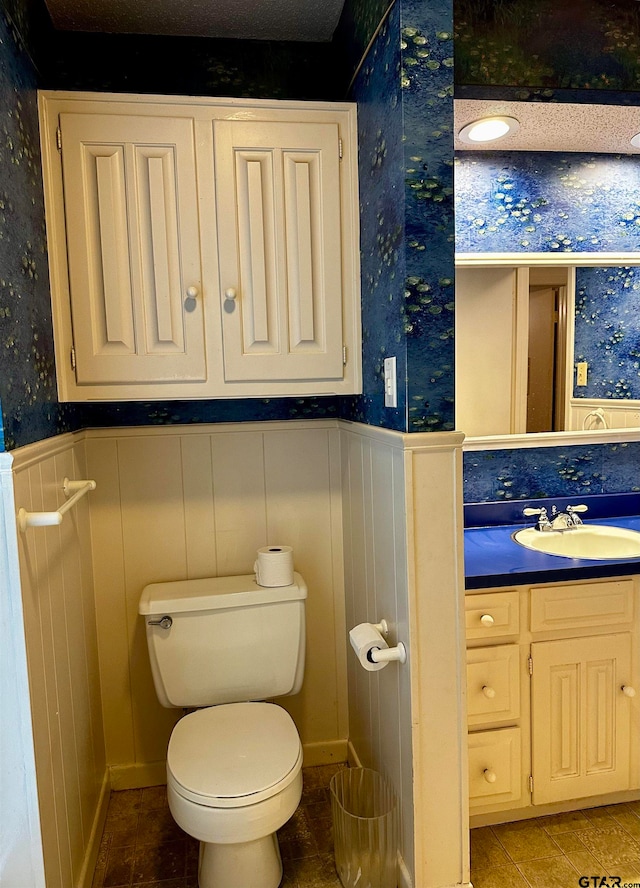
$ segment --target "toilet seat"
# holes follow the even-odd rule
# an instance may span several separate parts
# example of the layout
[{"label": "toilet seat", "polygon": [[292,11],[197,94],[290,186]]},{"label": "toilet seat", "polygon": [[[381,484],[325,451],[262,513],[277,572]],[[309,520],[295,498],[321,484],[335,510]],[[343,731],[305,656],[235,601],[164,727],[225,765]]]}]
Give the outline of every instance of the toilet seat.
[{"label": "toilet seat", "polygon": [[181,719],[175,727],[170,740],[167,757],[167,785],[184,798],[203,806],[235,808],[256,804],[281,792],[297,777],[302,765],[302,748],[296,728],[289,714],[279,705],[261,702],[222,704],[194,712]]}]

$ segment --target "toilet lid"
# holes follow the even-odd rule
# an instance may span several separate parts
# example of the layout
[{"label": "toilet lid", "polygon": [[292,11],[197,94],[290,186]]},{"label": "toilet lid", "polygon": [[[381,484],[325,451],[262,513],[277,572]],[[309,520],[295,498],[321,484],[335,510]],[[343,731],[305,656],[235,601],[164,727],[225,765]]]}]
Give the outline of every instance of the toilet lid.
[{"label": "toilet lid", "polygon": [[278,792],[294,779],[300,770],[302,758],[302,748],[296,728],[289,714],[277,704],[250,702],[218,705],[191,713],[177,723],[171,736],[167,757],[168,780],[175,790],[184,797],[204,805],[226,807],[253,804]]}]

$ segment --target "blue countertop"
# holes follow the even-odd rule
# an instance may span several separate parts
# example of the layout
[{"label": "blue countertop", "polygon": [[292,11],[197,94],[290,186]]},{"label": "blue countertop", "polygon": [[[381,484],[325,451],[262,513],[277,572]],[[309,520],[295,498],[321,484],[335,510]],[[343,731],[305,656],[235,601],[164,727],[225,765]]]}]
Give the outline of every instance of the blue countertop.
[{"label": "blue countertop", "polygon": [[[523,507],[556,504],[561,511],[569,503],[585,502],[591,507],[584,524],[609,525],[640,531],[640,508],[633,514],[623,514],[637,507],[637,496],[623,495],[624,499],[617,497],[598,497],[530,501],[505,504],[486,504],[487,510],[475,505],[467,514],[467,524],[486,522],[485,526],[467,526],[464,532],[464,545],[466,588],[471,590],[494,587],[611,577],[640,573],[640,558],[612,560],[589,560],[550,555],[525,548],[512,539],[513,533],[534,523],[530,518],[521,520]],[[497,524],[501,516],[513,519],[518,516],[518,523]],[[607,517],[606,512],[614,513]]]}]

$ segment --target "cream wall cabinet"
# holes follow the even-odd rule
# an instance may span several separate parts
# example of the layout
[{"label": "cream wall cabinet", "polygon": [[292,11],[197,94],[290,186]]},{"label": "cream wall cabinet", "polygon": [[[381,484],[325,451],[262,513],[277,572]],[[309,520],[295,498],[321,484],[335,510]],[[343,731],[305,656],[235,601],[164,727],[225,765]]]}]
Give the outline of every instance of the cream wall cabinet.
[{"label": "cream wall cabinet", "polygon": [[44,180],[59,393],[61,400],[116,400],[344,394],[361,392],[358,237],[355,105],[343,103],[309,103],[46,92],[40,94]]},{"label": "cream wall cabinet", "polygon": [[616,579],[468,592],[466,598],[470,808],[473,825],[579,807],[587,800],[609,802],[637,796],[640,785],[640,709],[635,694],[640,673],[638,634],[633,615],[638,613],[639,582],[637,578]]}]

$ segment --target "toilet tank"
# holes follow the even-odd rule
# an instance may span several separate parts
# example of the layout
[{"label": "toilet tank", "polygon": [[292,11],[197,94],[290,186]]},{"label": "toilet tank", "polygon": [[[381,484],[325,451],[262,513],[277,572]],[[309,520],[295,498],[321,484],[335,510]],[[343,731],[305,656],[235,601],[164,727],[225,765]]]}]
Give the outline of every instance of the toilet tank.
[{"label": "toilet tank", "polygon": [[254,575],[187,580],[146,585],[139,602],[139,613],[144,616],[151,667],[157,695],[161,704],[168,708],[201,707],[222,703],[252,701],[296,694],[302,686],[305,651],[305,603],[307,588],[301,576],[295,572],[293,585],[279,587],[263,587],[256,584]]}]

